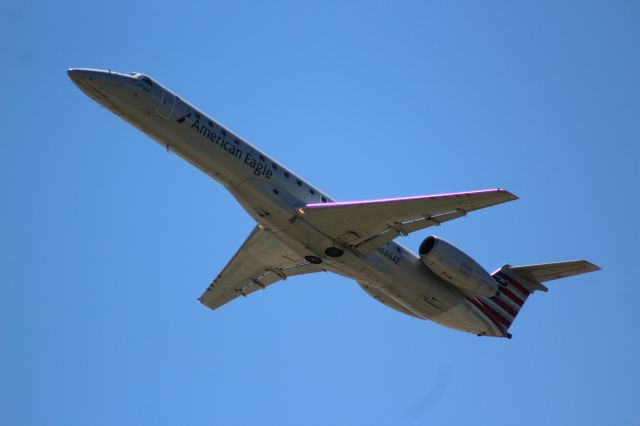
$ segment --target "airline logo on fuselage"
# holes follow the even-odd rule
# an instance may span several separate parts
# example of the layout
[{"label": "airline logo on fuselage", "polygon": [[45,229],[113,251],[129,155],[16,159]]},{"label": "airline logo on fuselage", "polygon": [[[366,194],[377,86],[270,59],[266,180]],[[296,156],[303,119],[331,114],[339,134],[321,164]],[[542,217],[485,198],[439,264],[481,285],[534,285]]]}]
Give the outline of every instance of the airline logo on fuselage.
[{"label": "airline logo on fuselage", "polygon": [[[227,135],[225,130],[220,128],[220,134],[214,129],[204,124],[200,124],[200,119],[196,119],[189,127],[194,130],[232,156],[241,161],[245,165],[250,168],[255,176],[263,176],[268,179],[272,179],[273,171],[267,167],[266,163],[258,159],[250,152],[245,152],[238,146],[239,142],[235,140],[232,142],[226,139]],[[179,123],[183,123],[191,114],[181,117],[176,120]]]}]

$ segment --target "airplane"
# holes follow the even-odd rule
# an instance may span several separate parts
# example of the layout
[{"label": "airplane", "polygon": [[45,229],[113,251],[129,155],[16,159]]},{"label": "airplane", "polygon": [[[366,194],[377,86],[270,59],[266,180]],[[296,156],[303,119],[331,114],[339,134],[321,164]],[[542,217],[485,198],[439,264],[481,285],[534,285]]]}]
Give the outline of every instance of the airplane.
[{"label": "airplane", "polygon": [[447,327],[476,335],[511,338],[510,327],[526,300],[535,291],[548,291],[543,282],[601,269],[585,260],[516,266],[506,264],[490,273],[457,247],[436,236],[429,236],[420,244],[417,255],[394,241],[398,237],[465,216],[472,211],[516,200],[516,196],[502,188],[402,198],[344,202],[336,201],[147,75],[137,72],[127,73],[85,68],[70,68],[67,73],[74,84],[87,95],[223,185],[257,223],[245,242],[199,298],[199,302],[212,309],[217,309],[240,296],[246,296],[293,276],[328,271],[355,280],[366,293],[388,307],[415,318],[433,321]]}]

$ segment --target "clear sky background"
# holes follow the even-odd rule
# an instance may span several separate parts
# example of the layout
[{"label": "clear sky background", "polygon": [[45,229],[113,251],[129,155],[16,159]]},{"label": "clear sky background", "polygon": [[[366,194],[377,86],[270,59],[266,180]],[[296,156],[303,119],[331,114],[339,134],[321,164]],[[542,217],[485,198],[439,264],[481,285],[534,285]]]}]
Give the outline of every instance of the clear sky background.
[{"label": "clear sky background", "polygon": [[[1,217],[0,232],[0,425],[399,425],[566,425],[638,424],[639,351],[638,212],[640,153],[640,3],[633,1],[553,1],[251,2],[123,2],[3,2],[0,6],[2,117],[0,144]],[[550,292],[532,296],[511,328],[513,339],[480,338],[396,313],[370,298],[352,281],[328,274],[297,277],[211,312],[196,300],[248,235],[254,223],[221,186],[85,96],[66,77],[68,67],[95,67],[149,74],[339,201],[504,187],[522,198],[402,239],[413,251],[432,232],[459,246],[490,271],[506,262],[513,265],[587,258],[603,268],[600,272],[549,283]]]}]

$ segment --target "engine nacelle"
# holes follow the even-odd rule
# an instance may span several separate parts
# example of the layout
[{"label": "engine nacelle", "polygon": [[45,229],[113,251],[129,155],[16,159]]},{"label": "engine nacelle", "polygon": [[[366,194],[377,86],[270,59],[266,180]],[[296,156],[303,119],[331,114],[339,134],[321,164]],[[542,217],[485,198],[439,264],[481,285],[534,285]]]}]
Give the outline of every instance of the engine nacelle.
[{"label": "engine nacelle", "polygon": [[499,288],[497,283],[484,268],[481,267],[476,261],[454,246],[444,240],[434,236],[428,236],[421,244],[419,248],[419,253],[421,261],[431,270],[439,276],[450,283],[464,290],[489,297],[495,295]]}]

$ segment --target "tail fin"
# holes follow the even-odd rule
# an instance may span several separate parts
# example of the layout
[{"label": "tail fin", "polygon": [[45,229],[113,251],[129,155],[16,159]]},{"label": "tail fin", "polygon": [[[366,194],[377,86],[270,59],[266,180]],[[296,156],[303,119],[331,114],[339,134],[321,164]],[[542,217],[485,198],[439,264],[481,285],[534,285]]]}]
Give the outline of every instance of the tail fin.
[{"label": "tail fin", "polygon": [[541,283],[556,279],[599,270],[600,268],[585,260],[574,261],[540,264],[514,267],[508,264],[492,273],[492,277],[498,282],[500,289],[496,295],[489,297],[479,296],[475,299],[485,308],[481,309],[496,325],[502,332],[504,337],[511,338],[511,334],[507,332],[509,328],[530,294],[537,290],[547,292],[548,288]]}]

